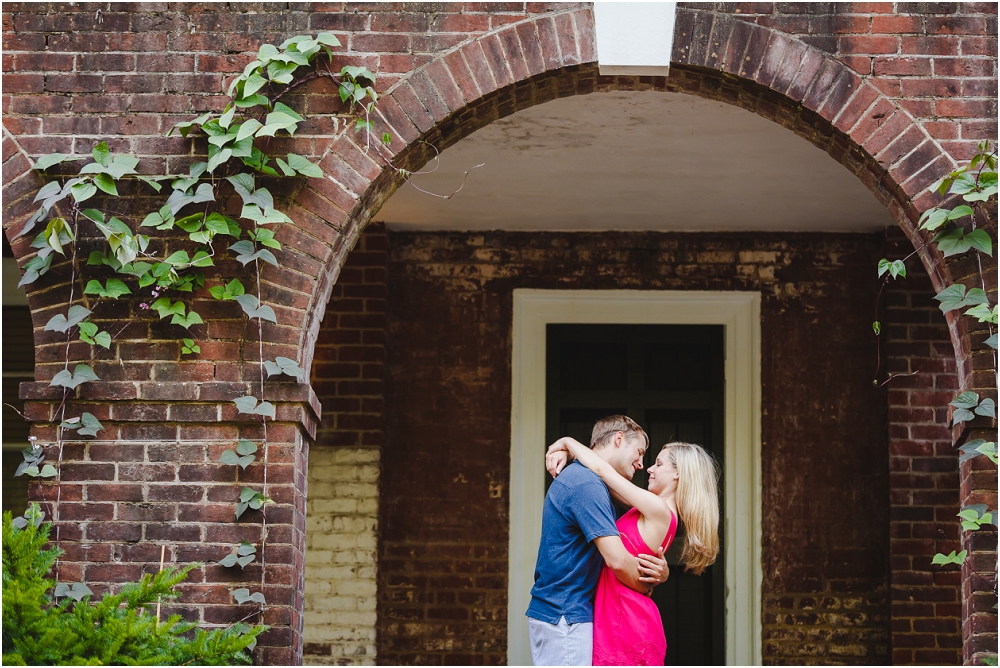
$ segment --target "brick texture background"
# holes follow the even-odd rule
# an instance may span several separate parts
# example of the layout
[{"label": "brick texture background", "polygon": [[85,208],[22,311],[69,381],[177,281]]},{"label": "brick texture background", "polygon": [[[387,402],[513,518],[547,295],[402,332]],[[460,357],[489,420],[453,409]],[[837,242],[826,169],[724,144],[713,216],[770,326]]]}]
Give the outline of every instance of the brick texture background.
[{"label": "brick texture background", "polygon": [[[898,221],[909,238],[919,213],[939,200],[928,189],[982,138],[996,138],[997,10],[993,3],[729,3],[680,5],[670,78],[600,78],[595,70],[592,15],[587,4],[531,3],[378,4],[306,3],[189,4],[5,3],[3,9],[3,126],[4,227],[9,238],[35,208],[30,201],[41,182],[29,169],[28,157],[56,151],[85,154],[100,140],[141,157],[141,172],[177,172],[205,151],[204,141],[162,136],[171,124],[223,106],[225,80],[243,68],[259,45],[305,31],[333,30],[343,42],[333,64],[365,64],[377,73],[385,120],[377,123],[398,139],[388,148],[400,165],[416,168],[431,155],[418,137],[444,148],[495,119],[557,96],[611,89],[683,91],[740,105],[777,122],[821,147],[860,178]],[[354,143],[331,85],[319,79],[288,98],[311,119],[296,137],[271,146],[319,158],[328,178],[276,191],[295,224],[281,227],[282,266],[264,274],[264,299],[275,305],[280,324],[264,328],[265,356],[294,356],[309,370],[330,295],[348,304],[352,298],[336,287],[339,273],[361,230],[397,182]],[[204,350],[200,361],[183,360],[172,334],[140,317],[98,372],[106,382],[85,387],[78,398],[113,429],[121,445],[140,448],[144,466],[157,442],[173,443],[192,428],[208,429],[200,438],[220,447],[242,429],[226,402],[244,391],[257,334],[243,326],[240,312],[196,294],[196,309],[214,320],[193,330]],[[431,551],[405,558],[418,539],[401,526],[400,514],[414,509],[384,503],[381,524],[381,559],[398,558],[417,569],[469,559],[480,616],[430,623],[380,615],[379,656],[428,661],[446,657],[501,661],[502,601],[488,596],[490,572],[503,557],[485,548],[497,543],[502,520],[493,520],[452,560],[453,538],[433,538]],[[173,480],[143,481],[139,493],[89,445],[74,444],[63,505],[80,516],[68,533],[79,547],[76,573],[99,585],[117,582],[114,569],[88,571],[89,556],[132,544],[125,517],[147,504],[158,485],[197,487],[210,503],[221,493],[209,450],[178,450],[161,474]],[[843,538],[863,529],[833,524],[824,575],[786,571],[768,586],[795,596],[769,599],[764,638],[768,661],[807,661],[788,652],[800,639],[782,636],[779,627],[797,615],[812,625],[811,597],[831,594],[870,637],[819,634],[809,642],[819,657],[842,651],[848,661],[881,661],[889,596],[884,569],[852,571],[854,591],[840,580]],[[280,512],[289,513],[274,529],[289,532],[285,550],[269,564],[293,574],[276,587],[275,631],[258,649],[260,660],[285,663],[301,656],[302,557],[305,546],[305,462],[319,404],[306,388],[281,390],[280,421],[289,431],[274,442],[294,463]],[[324,338],[326,363],[359,365],[360,378],[327,366],[314,370],[323,394],[344,402],[319,425],[324,442],[368,448],[384,435],[388,454],[397,425],[378,426],[378,359],[341,360],[351,345]],[[961,538],[977,552],[962,571],[963,660],[996,648],[995,598],[983,583],[996,569],[996,532]],[[63,264],[34,286],[29,296],[36,327],[38,385],[24,390],[39,439],[51,439],[52,401],[44,384],[61,366],[62,344],[40,330],[68,293]],[[957,350],[955,371],[960,387],[995,397],[995,374],[987,363],[981,327],[952,315],[946,321]],[[380,614],[449,615],[448,593],[438,602],[380,576]],[[769,259],[741,258],[729,264],[706,261],[696,272],[707,282],[769,281]],[[962,503],[996,502],[995,469],[977,460],[959,470]],[[335,310],[337,329],[361,334],[360,355],[375,354],[380,300],[366,286],[358,327],[343,325],[350,312]],[[972,286],[977,267],[964,260],[946,263],[926,249],[919,254],[936,290],[958,280]],[[466,486],[488,491],[481,510],[502,506],[503,480],[470,463]],[[195,534],[181,519],[158,522],[175,561]],[[948,631],[918,631],[914,616],[909,650],[938,650]],[[455,369],[481,358],[500,370],[510,361],[467,344]],[[226,618],[225,604],[189,600],[199,618]],[[233,527],[220,517],[197,528],[202,541]],[[363,245],[361,286],[382,260]],[[504,315],[503,303],[469,293],[467,301]],[[996,435],[992,425],[973,424],[961,438]],[[802,533],[777,531],[764,542],[784,546]],[[888,475],[885,451],[862,475]],[[29,260],[28,236],[12,242],[19,263]],[[406,487],[398,472],[389,456],[383,478]],[[108,484],[109,501],[90,497],[89,484]],[[433,294],[421,295],[428,309],[450,312]],[[996,295],[996,266],[986,266],[987,288]],[[469,582],[434,580],[456,594]],[[105,309],[97,320],[135,316]],[[765,497],[782,507],[781,490],[766,490]],[[97,531],[109,511],[112,506],[111,533]],[[884,530],[865,544],[888,546]],[[810,412],[810,406],[791,403],[782,410]],[[460,482],[441,481],[444,497]],[[660,281],[622,275],[619,282]],[[784,283],[797,286],[801,276],[791,272]],[[207,468],[197,475],[186,457]],[[135,563],[153,563],[136,551]]]},{"label": "brick texture background", "polygon": [[389,663],[505,662],[506,635],[506,564],[510,421],[510,355],[511,291],[516,288],[761,290],[762,302],[763,471],[764,657],[769,663],[884,662],[889,660],[887,468],[884,395],[870,384],[876,349],[867,316],[854,306],[860,301],[874,303],[875,284],[870,279],[881,243],[876,237],[852,235],[482,234],[390,233],[387,437],[384,456],[379,584],[379,657]]},{"label": "brick texture background", "polygon": [[[892,374],[916,374],[896,377],[887,384],[889,407],[890,527],[891,546],[890,565],[893,665],[931,664],[955,665],[961,663],[961,573],[955,566],[944,568],[930,564],[933,554],[960,550],[960,527],[954,519],[960,508],[958,461],[952,439],[947,407],[959,387],[953,351],[946,324],[925,272],[909,263],[908,278],[894,281],[885,292],[885,370]],[[897,230],[887,239],[887,253],[897,258],[906,255],[908,243]]]}]

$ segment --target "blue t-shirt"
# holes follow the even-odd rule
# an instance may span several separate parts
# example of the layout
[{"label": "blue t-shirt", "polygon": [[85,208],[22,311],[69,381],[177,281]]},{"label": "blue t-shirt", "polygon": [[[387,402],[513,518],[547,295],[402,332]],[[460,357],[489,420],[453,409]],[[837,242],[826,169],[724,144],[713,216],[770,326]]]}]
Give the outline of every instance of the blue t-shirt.
[{"label": "blue t-shirt", "polygon": [[564,615],[567,623],[594,622],[593,598],[603,560],[593,540],[602,536],[618,535],[613,507],[608,489],[596,474],[574,461],[554,480],[545,497],[542,519],[542,534],[535,570],[535,583],[531,591],[532,598],[526,613],[528,617],[556,625]]}]

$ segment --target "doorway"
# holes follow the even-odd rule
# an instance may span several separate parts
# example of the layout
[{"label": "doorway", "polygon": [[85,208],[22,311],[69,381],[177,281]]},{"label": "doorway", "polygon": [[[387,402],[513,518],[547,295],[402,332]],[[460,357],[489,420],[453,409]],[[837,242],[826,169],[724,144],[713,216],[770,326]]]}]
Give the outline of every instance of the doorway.
[{"label": "doorway", "polygon": [[508,556],[508,665],[529,665],[531,660],[525,611],[528,605],[541,529],[541,510],[545,492],[544,450],[546,445],[547,329],[549,324],[720,325],[724,333],[724,417],[722,423],[725,479],[722,493],[727,500],[722,526],[724,583],[724,644],[726,665],[759,665],[761,661],[761,609],[760,346],[760,292],[636,290],[553,290],[517,289],[513,291],[511,354],[511,419],[509,539]]},{"label": "doorway", "polygon": [[[720,464],[724,462],[725,332],[722,325],[670,325],[548,324],[546,335],[546,444],[566,434],[588,445],[594,421],[612,414],[626,414],[639,422],[651,439],[642,470],[636,472],[632,482],[645,489],[647,468],[653,463],[663,443],[680,440],[704,445]],[[668,647],[665,665],[723,665],[725,661],[725,588],[724,543],[717,562],[698,577],[685,572],[680,558],[683,534],[681,529],[666,556],[672,572],[669,580],[654,591],[653,599],[659,608]],[[546,473],[546,489],[551,479]]]}]

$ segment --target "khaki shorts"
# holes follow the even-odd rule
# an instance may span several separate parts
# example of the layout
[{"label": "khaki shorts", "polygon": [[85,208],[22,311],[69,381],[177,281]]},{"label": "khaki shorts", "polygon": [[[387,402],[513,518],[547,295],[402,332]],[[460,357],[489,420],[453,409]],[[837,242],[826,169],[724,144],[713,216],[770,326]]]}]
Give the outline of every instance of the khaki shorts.
[{"label": "khaki shorts", "polygon": [[529,632],[533,664],[537,666],[591,666],[593,654],[593,622],[587,622],[568,624],[562,616],[556,625],[528,617]]}]

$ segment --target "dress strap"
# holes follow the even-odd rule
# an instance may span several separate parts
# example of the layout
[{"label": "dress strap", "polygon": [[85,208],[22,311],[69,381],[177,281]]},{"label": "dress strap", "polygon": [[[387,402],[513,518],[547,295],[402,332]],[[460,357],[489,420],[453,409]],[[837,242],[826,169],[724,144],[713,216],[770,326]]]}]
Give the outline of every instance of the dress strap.
[{"label": "dress strap", "polygon": [[678,519],[675,513],[674,513],[668,509],[671,515],[671,521],[667,532],[661,545],[664,550],[667,548],[672,541],[676,533]]}]

